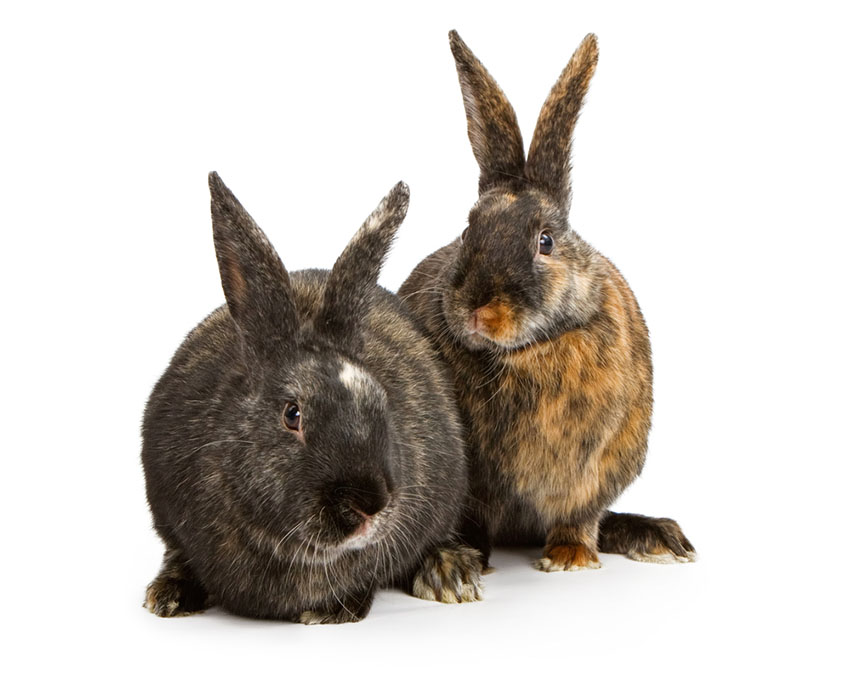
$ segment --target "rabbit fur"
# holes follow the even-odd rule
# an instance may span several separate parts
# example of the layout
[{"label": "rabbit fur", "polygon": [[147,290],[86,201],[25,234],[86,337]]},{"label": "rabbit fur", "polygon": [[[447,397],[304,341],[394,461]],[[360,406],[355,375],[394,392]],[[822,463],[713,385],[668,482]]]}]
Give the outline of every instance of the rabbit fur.
[{"label": "rabbit fur", "polygon": [[621,553],[633,559],[656,562],[690,561],[695,550],[674,520],[615,513],[606,510],[643,469],[652,412],[652,364],[647,327],[633,293],[614,265],[577,234],[568,221],[571,196],[570,148],[575,124],[598,59],[596,36],[586,36],[553,87],[541,111],[527,156],[514,111],[501,89],[456,32],[450,32],[450,43],[457,67],[472,149],[480,167],[479,195],[462,236],[429,256],[415,268],[399,292],[453,373],[456,394],[469,439],[470,487],[464,537],[487,558],[494,543],[546,544],[537,568],[546,571],[598,568],[598,551]]},{"label": "rabbit fur", "polygon": [[407,185],[399,183],[368,218],[331,269],[288,273],[267,238],[215,172],[209,176],[214,242],[226,302],[190,332],[152,392],[144,414],[142,460],[154,526],[166,546],[162,569],[148,588],[145,606],[159,616],[185,615],[215,604],[239,615],[317,623],[355,622],[367,615],[377,588],[400,585],[422,598],[461,603],[481,598],[479,553],[453,540],[467,486],[463,433],[447,373],[425,338],[420,334],[398,298],[376,285],[381,264],[408,207]]}]

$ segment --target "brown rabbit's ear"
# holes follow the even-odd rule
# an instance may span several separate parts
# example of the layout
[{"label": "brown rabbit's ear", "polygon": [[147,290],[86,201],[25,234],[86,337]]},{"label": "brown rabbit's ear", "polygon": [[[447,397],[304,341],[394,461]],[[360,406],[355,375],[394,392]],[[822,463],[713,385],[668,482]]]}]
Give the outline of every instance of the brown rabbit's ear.
[{"label": "brown rabbit's ear", "polygon": [[330,272],[324,294],[322,306],[314,322],[315,330],[330,337],[337,343],[346,344],[355,350],[361,339],[359,329],[368,312],[383,261],[399,227],[406,215],[409,201],[409,190],[405,182],[399,182],[365,221],[339,257]]},{"label": "brown rabbit's ear", "polygon": [[570,155],[572,136],[582,104],[597,64],[598,56],[597,37],[593,34],[588,34],[573,55],[552,89],[541,111],[531,143],[525,172],[528,178],[557,198],[568,209],[570,201]]},{"label": "brown rabbit's ear", "polygon": [[248,352],[255,357],[272,360],[279,356],[280,348],[291,343],[298,329],[298,321],[288,274],[279,257],[266,236],[216,173],[211,171],[209,178],[213,232],[222,285],[230,313],[241,333]]},{"label": "brown rabbit's ear", "polygon": [[524,179],[524,149],[521,134],[513,108],[496,82],[455,31],[449,33],[450,44],[455,60],[467,118],[469,139],[480,168],[479,193],[501,183]]}]

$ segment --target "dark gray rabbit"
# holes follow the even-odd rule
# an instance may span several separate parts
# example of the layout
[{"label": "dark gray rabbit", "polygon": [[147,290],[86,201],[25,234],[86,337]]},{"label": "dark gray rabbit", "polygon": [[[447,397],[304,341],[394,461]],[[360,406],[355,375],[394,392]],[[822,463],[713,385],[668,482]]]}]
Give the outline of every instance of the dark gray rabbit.
[{"label": "dark gray rabbit", "polygon": [[188,335],[150,396],[144,416],[142,458],[154,526],[166,545],[163,568],[148,588],[145,606],[160,616],[185,615],[215,603],[239,615],[319,623],[358,621],[367,615],[377,588],[400,584],[421,598],[458,602],[480,599],[480,564],[477,552],[452,541],[467,484],[462,432],[449,381],[435,355],[395,296],[376,285],[381,263],[408,208],[408,189],[400,182],[369,217],[331,269],[288,273],[265,235],[214,172],[209,177],[215,247],[227,304],[213,312]]},{"label": "dark gray rabbit", "polygon": [[449,35],[460,81],[472,149],[480,167],[479,198],[469,213],[468,227],[459,238],[422,261],[398,292],[421,322],[453,372],[457,396],[468,433],[471,481],[465,537],[488,558],[492,542],[546,543],[537,568],[548,571],[599,567],[597,551],[627,554],[632,559],[659,562],[694,560],[694,549],[675,521],[605,511],[643,468],[652,409],[652,367],[648,334],[640,309],[626,281],[610,261],[577,235],[568,222],[570,195],[570,149],[573,130],[598,58],[596,36],[586,36],[555,84],[542,109],[527,156],[513,109],[495,81],[454,31]]}]

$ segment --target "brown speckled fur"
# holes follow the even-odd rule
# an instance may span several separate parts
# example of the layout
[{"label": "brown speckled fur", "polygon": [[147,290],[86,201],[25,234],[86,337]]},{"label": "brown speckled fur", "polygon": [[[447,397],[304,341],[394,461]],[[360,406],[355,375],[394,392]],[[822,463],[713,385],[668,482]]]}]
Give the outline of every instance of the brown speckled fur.
[{"label": "brown speckled fur", "polygon": [[[648,331],[633,293],[615,266],[577,235],[568,223],[571,136],[598,57],[595,36],[587,36],[555,84],[541,112],[526,163],[518,169],[514,157],[523,147],[514,112],[500,88],[455,32],[449,35],[459,74],[472,147],[481,169],[480,197],[469,214],[469,225],[462,237],[423,260],[399,291],[453,372],[458,401],[468,432],[471,475],[466,538],[487,556],[492,543],[546,543],[539,569],[572,569],[598,566],[597,550],[692,557],[692,548],[674,522],[605,511],[641,471],[644,463],[652,411],[652,367]],[[540,252],[540,234],[544,232],[554,240],[550,254]],[[672,522],[672,535],[647,531]]]}]

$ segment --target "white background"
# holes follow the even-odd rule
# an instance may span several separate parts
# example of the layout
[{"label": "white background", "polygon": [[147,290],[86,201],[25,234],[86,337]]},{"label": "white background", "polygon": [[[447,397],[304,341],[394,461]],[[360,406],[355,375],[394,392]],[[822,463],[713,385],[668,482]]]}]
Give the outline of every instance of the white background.
[{"label": "white background", "polygon": [[[283,7],[283,3],[4,3],[0,18],[3,363],[2,412],[3,634],[3,691],[282,691],[456,692],[473,689],[628,692],[846,691],[847,623],[847,368],[848,142],[848,23],[838,4],[586,3],[446,3]],[[206,173],[215,168],[272,238],[289,269],[330,265],[366,215],[400,177],[411,185],[413,203],[381,281],[395,290],[418,260],[459,233],[478,186],[447,34],[455,27],[501,84],[517,110],[527,143],[549,88],[586,32],[597,32],[602,56],[575,139],[573,225],[614,261],[632,284],[651,328],[656,368],[656,412],[646,472],[621,499],[616,509],[675,517],[700,551],[700,562],[686,566],[649,566],[606,555],[601,571],[545,575],[530,568],[537,550],[497,553],[483,603],[446,607],[383,591],[366,622],[334,628],[236,619],[216,610],[195,618],[160,620],[141,609],[144,587],[157,571],[162,547],[150,528],[139,457],[139,425],[145,398],[185,333],[223,299],[211,241]]]}]

